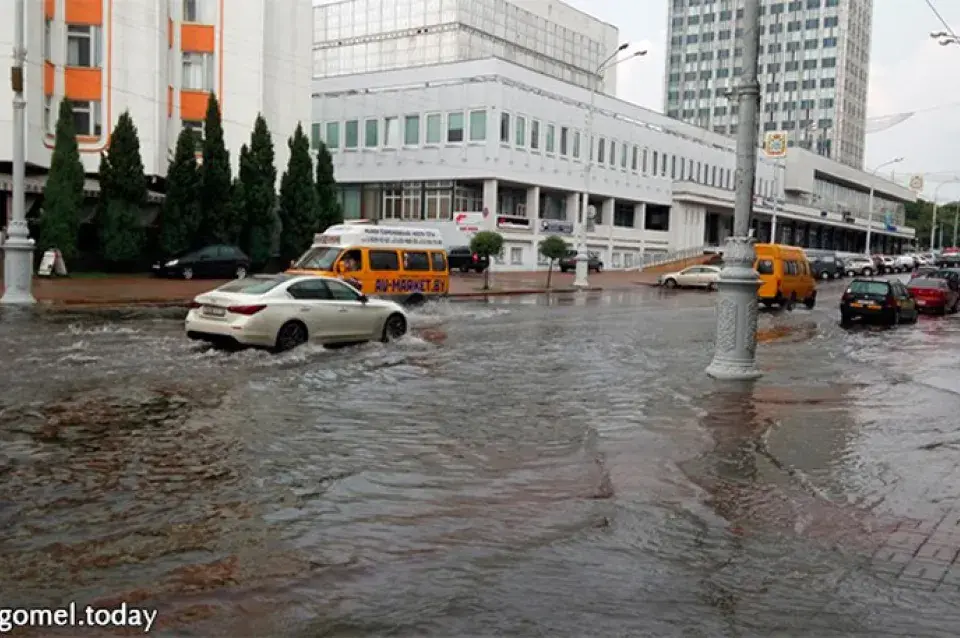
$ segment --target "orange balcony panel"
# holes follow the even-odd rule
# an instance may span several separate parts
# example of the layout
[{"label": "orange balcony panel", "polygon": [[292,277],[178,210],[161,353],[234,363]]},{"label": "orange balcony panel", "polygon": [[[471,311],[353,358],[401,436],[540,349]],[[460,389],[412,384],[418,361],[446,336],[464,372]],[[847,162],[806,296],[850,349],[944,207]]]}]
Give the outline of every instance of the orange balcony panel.
[{"label": "orange balcony panel", "polygon": [[181,50],[185,52],[212,53],[215,51],[215,31],[213,25],[182,24],[181,27]]},{"label": "orange balcony panel", "polygon": [[103,5],[103,0],[64,0],[65,4],[65,22],[72,24],[97,25],[102,25],[104,16]]},{"label": "orange balcony panel", "polygon": [[209,93],[202,91],[181,90],[180,99],[180,117],[182,120],[195,121],[203,121],[205,118],[207,106],[209,98]]},{"label": "orange balcony panel", "polygon": [[44,67],[44,94],[48,96],[53,95],[55,86],[55,65],[49,62],[45,62]]},{"label": "orange balcony panel", "polygon": [[167,97],[167,112],[168,118],[171,118],[173,114],[173,104],[174,90],[172,86],[168,86]]},{"label": "orange balcony panel", "polygon": [[66,97],[71,100],[82,101],[100,101],[102,93],[102,73],[100,69],[95,69],[68,67],[64,69],[65,92]]},{"label": "orange balcony panel", "polygon": [[168,18],[168,48],[172,49],[174,41],[174,33],[173,28],[174,30],[172,18]]},{"label": "orange balcony panel", "polygon": [[44,15],[46,19],[53,19],[55,16],[55,7],[56,3],[55,0],[45,0],[44,5]]}]

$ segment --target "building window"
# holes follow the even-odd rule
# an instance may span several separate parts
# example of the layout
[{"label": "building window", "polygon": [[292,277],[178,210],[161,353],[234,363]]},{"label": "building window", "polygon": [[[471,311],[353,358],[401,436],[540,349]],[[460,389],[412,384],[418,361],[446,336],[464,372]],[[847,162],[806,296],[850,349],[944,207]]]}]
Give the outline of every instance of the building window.
[{"label": "building window", "polygon": [[43,128],[45,133],[52,133],[52,127],[54,124],[52,116],[52,96],[48,95],[44,95],[43,114]]},{"label": "building window", "polygon": [[78,136],[92,137],[96,137],[101,135],[102,124],[101,119],[101,105],[99,101],[72,101],[75,129]]},{"label": "building window", "polygon": [[311,148],[315,149],[319,147],[321,140],[321,124],[317,123],[313,123],[311,126]]},{"label": "building window", "polygon": [[540,147],[540,122],[537,120],[532,120],[531,125],[531,129],[530,148],[537,151]]},{"label": "building window", "polygon": [[597,163],[602,163],[605,156],[605,148],[606,150],[605,142],[605,138],[599,137],[597,144],[597,152],[596,157]]},{"label": "building window", "polygon": [[579,159],[580,155],[580,141],[581,139],[579,131],[575,131],[573,138],[573,145],[572,154],[574,159]]},{"label": "building window", "polygon": [[425,218],[429,220],[448,220],[452,218],[452,190],[449,188],[441,188],[437,189],[429,188],[425,192]]},{"label": "building window", "polygon": [[207,53],[183,52],[182,57],[182,76],[181,85],[183,89],[199,91],[212,91],[214,87],[214,73],[213,54]]},{"label": "building window", "polygon": [[340,146],[340,122],[329,122],[325,124],[326,128],[324,141],[328,149],[338,149]]},{"label": "building window", "polygon": [[50,60],[52,56],[52,20],[48,19],[44,23],[44,34],[43,49],[44,59]]},{"label": "building window", "polygon": [[67,25],[67,67],[97,68],[101,67],[101,31],[99,27],[87,25]]},{"label": "building window", "polygon": [[211,7],[210,0],[183,0],[183,10],[182,21],[190,23],[201,23],[205,24],[214,22],[213,16],[210,16],[208,12]]},{"label": "building window", "polygon": [[612,166],[616,165],[616,143],[614,140],[610,140],[609,148],[609,152],[607,160],[608,164]]},{"label": "building window", "polygon": [[414,220],[415,219],[421,219],[421,183],[417,182],[413,182],[403,185],[402,214],[402,219]]},{"label": "building window", "polygon": [[398,185],[394,187],[385,187],[383,191],[383,200],[382,219],[399,219],[401,214],[402,190]]},{"label": "building window", "polygon": [[379,146],[379,119],[368,119],[365,121],[364,136],[364,148],[375,148]]},{"label": "building window", "polygon": [[197,120],[182,120],[181,123],[182,129],[190,131],[194,139],[196,152],[201,152],[203,144],[203,128],[204,124],[203,121]]},{"label": "building window", "polygon": [[384,119],[384,146],[388,148],[398,148],[400,145],[400,136],[399,117],[388,117]]},{"label": "building window", "polygon": [[555,152],[555,126],[552,124],[548,124],[546,128],[545,144],[545,148],[546,152],[551,154]]},{"label": "building window", "polygon": [[345,123],[345,132],[344,149],[357,149],[359,145],[359,120],[350,120]]},{"label": "building window", "polygon": [[566,127],[561,127],[560,132],[560,147],[559,151],[561,156],[567,156],[568,152],[569,133],[569,129]]},{"label": "building window", "polygon": [[418,115],[412,115],[410,116],[406,116],[404,122],[404,145],[409,146],[417,146],[420,142],[420,119]]},{"label": "building window", "polygon": [[501,113],[500,124],[500,143],[509,144],[510,140],[510,113]]},{"label": "building window", "polygon": [[487,115],[485,110],[476,110],[470,112],[469,119],[469,136],[470,141],[486,141]]},{"label": "building window", "polygon": [[639,147],[635,145],[632,147],[632,151],[631,168],[635,173],[638,169],[639,161]]},{"label": "building window", "polygon": [[621,144],[621,169],[626,170],[627,166],[628,158],[628,146],[625,144]]},{"label": "building window", "polygon": [[442,141],[442,116],[439,114],[429,114],[426,118],[426,144],[440,144]]},{"label": "building window", "polygon": [[459,143],[464,141],[464,115],[460,112],[452,112],[448,114],[447,127],[447,143]]},{"label": "building window", "polygon": [[523,261],[523,251],[522,247],[510,247],[510,263],[513,265],[522,265]]},{"label": "building window", "polygon": [[521,116],[517,116],[516,120],[515,139],[515,145],[519,147],[526,147],[526,119]]}]

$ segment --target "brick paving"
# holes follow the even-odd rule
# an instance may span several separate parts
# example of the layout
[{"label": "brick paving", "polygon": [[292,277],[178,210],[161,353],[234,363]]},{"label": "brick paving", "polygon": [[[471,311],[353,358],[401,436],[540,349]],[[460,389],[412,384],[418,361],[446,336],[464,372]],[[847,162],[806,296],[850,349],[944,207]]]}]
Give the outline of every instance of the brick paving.
[{"label": "brick paving", "polygon": [[872,556],[871,567],[877,575],[897,585],[913,589],[960,593],[960,563],[957,559],[960,554],[960,503],[941,517],[923,520],[902,521]]},{"label": "brick paving", "polygon": [[[145,276],[80,277],[53,278],[35,278],[33,288],[34,295],[39,302],[54,305],[85,306],[165,305],[176,305],[186,303],[197,295],[223,284],[224,280],[190,280],[162,279]],[[486,294],[535,294],[545,292],[546,272],[494,272],[491,278],[491,290],[485,294],[482,289],[483,276],[475,274],[456,274],[451,276],[451,297],[471,297]],[[655,283],[657,274],[618,271],[590,275],[591,287],[608,289],[613,288],[620,289]],[[571,289],[574,274],[554,272],[550,287],[558,291]],[[4,289],[0,285],[0,295]]]}]

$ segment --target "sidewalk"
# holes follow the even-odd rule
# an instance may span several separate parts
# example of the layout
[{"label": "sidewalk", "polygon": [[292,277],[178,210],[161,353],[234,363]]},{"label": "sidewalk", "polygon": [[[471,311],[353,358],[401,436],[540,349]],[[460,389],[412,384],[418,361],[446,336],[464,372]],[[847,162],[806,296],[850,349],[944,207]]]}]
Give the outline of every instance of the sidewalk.
[{"label": "sidewalk", "polygon": [[[79,307],[142,306],[174,306],[185,305],[197,295],[223,284],[224,280],[195,280],[159,279],[144,275],[120,275],[113,277],[94,278],[78,277],[56,278],[34,278],[33,293],[38,302],[46,305]],[[546,272],[512,272],[508,273],[494,273],[491,277],[491,289],[483,292],[483,276],[476,274],[451,274],[450,297],[455,298],[467,298],[497,295],[542,294],[546,292]],[[591,289],[621,289],[655,283],[657,275],[644,273],[616,271],[590,275]],[[554,272],[551,284],[552,291],[563,292],[572,290],[573,274]],[[0,285],[0,295],[4,289]]]}]

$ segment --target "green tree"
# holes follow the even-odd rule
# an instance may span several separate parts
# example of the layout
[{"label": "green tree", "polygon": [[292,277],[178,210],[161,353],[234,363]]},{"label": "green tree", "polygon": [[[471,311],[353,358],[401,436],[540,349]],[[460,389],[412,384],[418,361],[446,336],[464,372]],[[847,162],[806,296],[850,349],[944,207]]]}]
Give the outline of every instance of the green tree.
[{"label": "green tree", "polygon": [[52,248],[59,249],[65,260],[73,259],[78,253],[78,238],[84,197],[83,193],[85,177],[84,169],[79,156],[72,106],[70,100],[61,100],[56,128],[55,144],[52,155],[49,174],[44,191],[43,214],[40,221],[38,249],[42,252]]},{"label": "green tree", "polygon": [[200,209],[198,197],[200,182],[199,168],[196,158],[196,141],[194,133],[189,129],[183,128],[178,137],[174,154],[168,165],[166,194],[161,219],[159,249],[163,256],[170,256],[189,249],[195,244],[200,218]]},{"label": "green tree", "polygon": [[276,192],[277,171],[275,165],[275,153],[271,134],[264,118],[259,114],[254,125],[249,148],[245,145],[241,150],[239,165],[239,174],[244,190],[243,204],[244,208],[243,216],[245,223],[241,237],[241,246],[250,258],[253,269],[261,269],[267,264],[271,256],[277,222],[275,209],[277,201]]},{"label": "green tree", "polygon": [[221,243],[233,243],[238,239],[231,236],[231,232],[237,225],[231,199],[231,182],[232,176],[229,153],[226,149],[219,102],[215,94],[211,93],[209,97],[205,116],[202,149],[202,164],[200,168],[200,189],[199,198],[201,214],[198,236],[198,244]]},{"label": "green tree", "polygon": [[141,257],[144,235],[141,219],[141,207],[147,196],[147,186],[141,154],[138,132],[128,111],[124,111],[120,116],[110,138],[110,144],[101,163],[101,198],[104,204],[100,221],[100,238],[101,258],[112,267],[131,267]]},{"label": "green tree", "polygon": [[343,213],[342,208],[337,198],[337,185],[334,174],[334,170],[332,157],[326,145],[321,141],[317,152],[316,179],[317,201],[319,212],[319,223],[318,232],[323,232],[329,227],[343,222]]},{"label": "green tree", "polygon": [[293,136],[288,141],[290,153],[287,169],[281,179],[279,202],[279,214],[282,228],[280,238],[280,255],[283,264],[298,257],[309,248],[319,225],[317,199],[317,193],[314,185],[312,161],[309,150],[309,140],[304,133],[302,125],[298,124]]},{"label": "green tree", "polygon": [[[503,238],[501,234],[491,231],[479,231],[471,238],[470,245],[471,252],[475,253],[481,258],[485,257],[492,260],[494,256],[501,254],[503,247]],[[484,272],[484,277],[483,290],[489,290],[489,276],[490,268],[488,267]]]},{"label": "green tree", "polygon": [[554,263],[565,256],[569,249],[565,240],[561,237],[557,235],[551,235],[543,239],[539,244],[539,250],[541,254],[549,260],[546,288],[550,289]]}]

